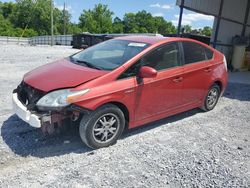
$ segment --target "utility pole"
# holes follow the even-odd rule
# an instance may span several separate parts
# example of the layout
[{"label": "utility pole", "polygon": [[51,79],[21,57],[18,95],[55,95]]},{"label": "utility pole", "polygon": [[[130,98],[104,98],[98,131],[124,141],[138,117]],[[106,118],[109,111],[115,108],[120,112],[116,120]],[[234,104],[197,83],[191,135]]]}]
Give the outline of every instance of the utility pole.
[{"label": "utility pole", "polygon": [[52,25],[54,25],[53,21],[54,23],[53,18],[53,11],[54,7],[53,4],[53,0],[51,0],[51,46],[53,46],[54,42],[54,29],[53,31],[54,26]]},{"label": "utility pole", "polygon": [[63,17],[63,34],[66,35],[66,5],[64,1]]}]

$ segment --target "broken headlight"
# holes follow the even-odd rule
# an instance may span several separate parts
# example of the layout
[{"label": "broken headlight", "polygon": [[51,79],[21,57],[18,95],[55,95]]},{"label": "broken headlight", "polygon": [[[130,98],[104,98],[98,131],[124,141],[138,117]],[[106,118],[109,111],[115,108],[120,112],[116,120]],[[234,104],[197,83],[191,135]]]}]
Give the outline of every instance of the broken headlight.
[{"label": "broken headlight", "polygon": [[87,89],[79,91],[71,91],[71,89],[64,89],[60,90],[57,90],[49,93],[44,96],[38,101],[36,105],[39,107],[65,107],[74,102],[76,102],[77,98],[85,94],[90,90],[88,89]]}]

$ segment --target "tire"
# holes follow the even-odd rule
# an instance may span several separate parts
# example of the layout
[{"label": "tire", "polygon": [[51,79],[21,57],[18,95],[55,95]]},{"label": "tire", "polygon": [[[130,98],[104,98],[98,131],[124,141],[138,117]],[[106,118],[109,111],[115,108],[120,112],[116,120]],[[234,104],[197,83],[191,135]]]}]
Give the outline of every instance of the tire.
[{"label": "tire", "polygon": [[91,148],[96,149],[104,147],[107,147],[116,143],[117,139],[119,138],[123,131],[125,126],[125,118],[123,113],[120,108],[119,109],[116,105],[108,104],[101,107],[87,115],[83,116],[83,117],[80,123],[79,130],[80,136],[82,140],[87,146]]},{"label": "tire", "polygon": [[220,87],[216,84],[215,84],[211,86],[207,93],[206,97],[204,101],[204,105],[201,108],[202,110],[207,111],[213,110],[217,103],[219,99],[220,95]]}]

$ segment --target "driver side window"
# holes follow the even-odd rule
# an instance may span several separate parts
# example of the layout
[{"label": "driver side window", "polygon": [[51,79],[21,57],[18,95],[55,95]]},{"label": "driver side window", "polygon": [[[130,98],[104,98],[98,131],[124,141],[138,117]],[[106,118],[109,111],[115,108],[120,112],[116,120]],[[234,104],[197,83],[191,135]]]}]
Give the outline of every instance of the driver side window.
[{"label": "driver side window", "polygon": [[120,79],[137,76],[139,73],[140,68],[143,66],[148,66],[153,68],[159,71],[166,69],[172,68],[178,66],[180,66],[180,53],[178,43],[174,42],[175,43],[170,43],[159,47],[145,55],[138,61],[129,68],[123,73],[122,73],[118,79]]}]

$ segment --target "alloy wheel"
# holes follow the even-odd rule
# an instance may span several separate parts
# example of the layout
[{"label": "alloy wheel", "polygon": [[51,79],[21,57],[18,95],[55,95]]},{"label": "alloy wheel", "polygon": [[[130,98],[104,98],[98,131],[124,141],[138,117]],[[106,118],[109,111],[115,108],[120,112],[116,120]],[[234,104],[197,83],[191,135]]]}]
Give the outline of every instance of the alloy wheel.
[{"label": "alloy wheel", "polygon": [[93,127],[93,131],[92,132],[94,140],[99,143],[106,143],[113,139],[116,135],[118,132],[118,131],[120,124],[119,119],[115,114],[111,113],[107,113],[107,114],[102,115],[95,123]]},{"label": "alloy wheel", "polygon": [[217,88],[212,88],[209,92],[207,98],[207,107],[209,108],[213,108],[216,103],[218,99],[218,92]]}]

